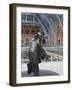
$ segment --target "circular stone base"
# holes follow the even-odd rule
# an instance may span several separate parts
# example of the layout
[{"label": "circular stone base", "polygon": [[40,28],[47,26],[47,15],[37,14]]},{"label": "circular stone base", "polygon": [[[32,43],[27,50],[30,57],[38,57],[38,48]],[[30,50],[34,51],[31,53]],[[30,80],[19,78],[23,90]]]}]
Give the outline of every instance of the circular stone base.
[{"label": "circular stone base", "polygon": [[[59,74],[53,71],[47,70],[39,70],[39,76],[52,76],[59,75]],[[35,75],[33,73],[29,74],[27,74],[27,71],[25,71],[21,73],[21,76],[24,77],[33,77]]]}]

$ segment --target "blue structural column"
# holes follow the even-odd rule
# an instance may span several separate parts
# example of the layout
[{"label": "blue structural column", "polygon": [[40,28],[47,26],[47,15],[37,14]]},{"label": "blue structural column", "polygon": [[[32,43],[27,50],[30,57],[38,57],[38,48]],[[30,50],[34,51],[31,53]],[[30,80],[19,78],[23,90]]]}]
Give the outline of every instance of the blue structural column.
[{"label": "blue structural column", "polygon": [[45,40],[45,46],[48,46],[48,35],[46,35],[44,36]]},{"label": "blue structural column", "polygon": [[46,36],[46,43],[48,47],[49,45],[49,43],[48,36]]},{"label": "blue structural column", "polygon": [[48,35],[48,46],[50,46],[50,32]]},{"label": "blue structural column", "polygon": [[57,32],[54,32],[54,47],[58,46],[57,45]]}]

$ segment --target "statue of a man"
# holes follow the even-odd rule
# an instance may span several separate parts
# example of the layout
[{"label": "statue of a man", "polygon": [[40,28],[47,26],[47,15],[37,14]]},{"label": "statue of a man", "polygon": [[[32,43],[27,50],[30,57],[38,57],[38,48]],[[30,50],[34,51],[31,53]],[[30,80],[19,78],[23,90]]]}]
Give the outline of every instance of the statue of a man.
[{"label": "statue of a man", "polygon": [[39,32],[37,33],[36,33],[32,39],[31,46],[30,44],[29,51],[29,63],[27,64],[28,70],[28,74],[32,73],[32,71],[34,75],[37,76],[39,75],[39,63],[41,63],[41,59],[45,59],[43,58],[47,57],[47,55],[44,50],[40,44],[41,33]]}]

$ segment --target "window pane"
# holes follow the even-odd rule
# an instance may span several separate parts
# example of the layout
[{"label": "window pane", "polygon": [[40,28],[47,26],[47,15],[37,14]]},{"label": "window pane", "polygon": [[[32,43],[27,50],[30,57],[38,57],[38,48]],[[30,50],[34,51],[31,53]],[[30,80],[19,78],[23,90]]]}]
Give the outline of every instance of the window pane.
[{"label": "window pane", "polygon": [[27,21],[33,21],[33,15],[27,15]]},{"label": "window pane", "polygon": [[25,30],[25,34],[29,34],[29,30]]},{"label": "window pane", "polygon": [[22,14],[21,19],[23,21],[27,20],[26,19],[26,14]]}]

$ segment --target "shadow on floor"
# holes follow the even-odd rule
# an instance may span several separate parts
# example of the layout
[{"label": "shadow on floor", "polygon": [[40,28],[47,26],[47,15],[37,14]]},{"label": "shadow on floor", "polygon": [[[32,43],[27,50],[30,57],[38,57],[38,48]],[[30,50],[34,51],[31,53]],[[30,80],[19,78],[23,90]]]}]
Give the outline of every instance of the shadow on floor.
[{"label": "shadow on floor", "polygon": [[[39,76],[52,76],[59,75],[59,74],[53,71],[47,70],[40,70],[39,72]],[[24,77],[33,77],[34,76],[33,73],[32,73],[28,75],[27,72],[28,71],[25,71],[21,73],[21,76]]]}]

